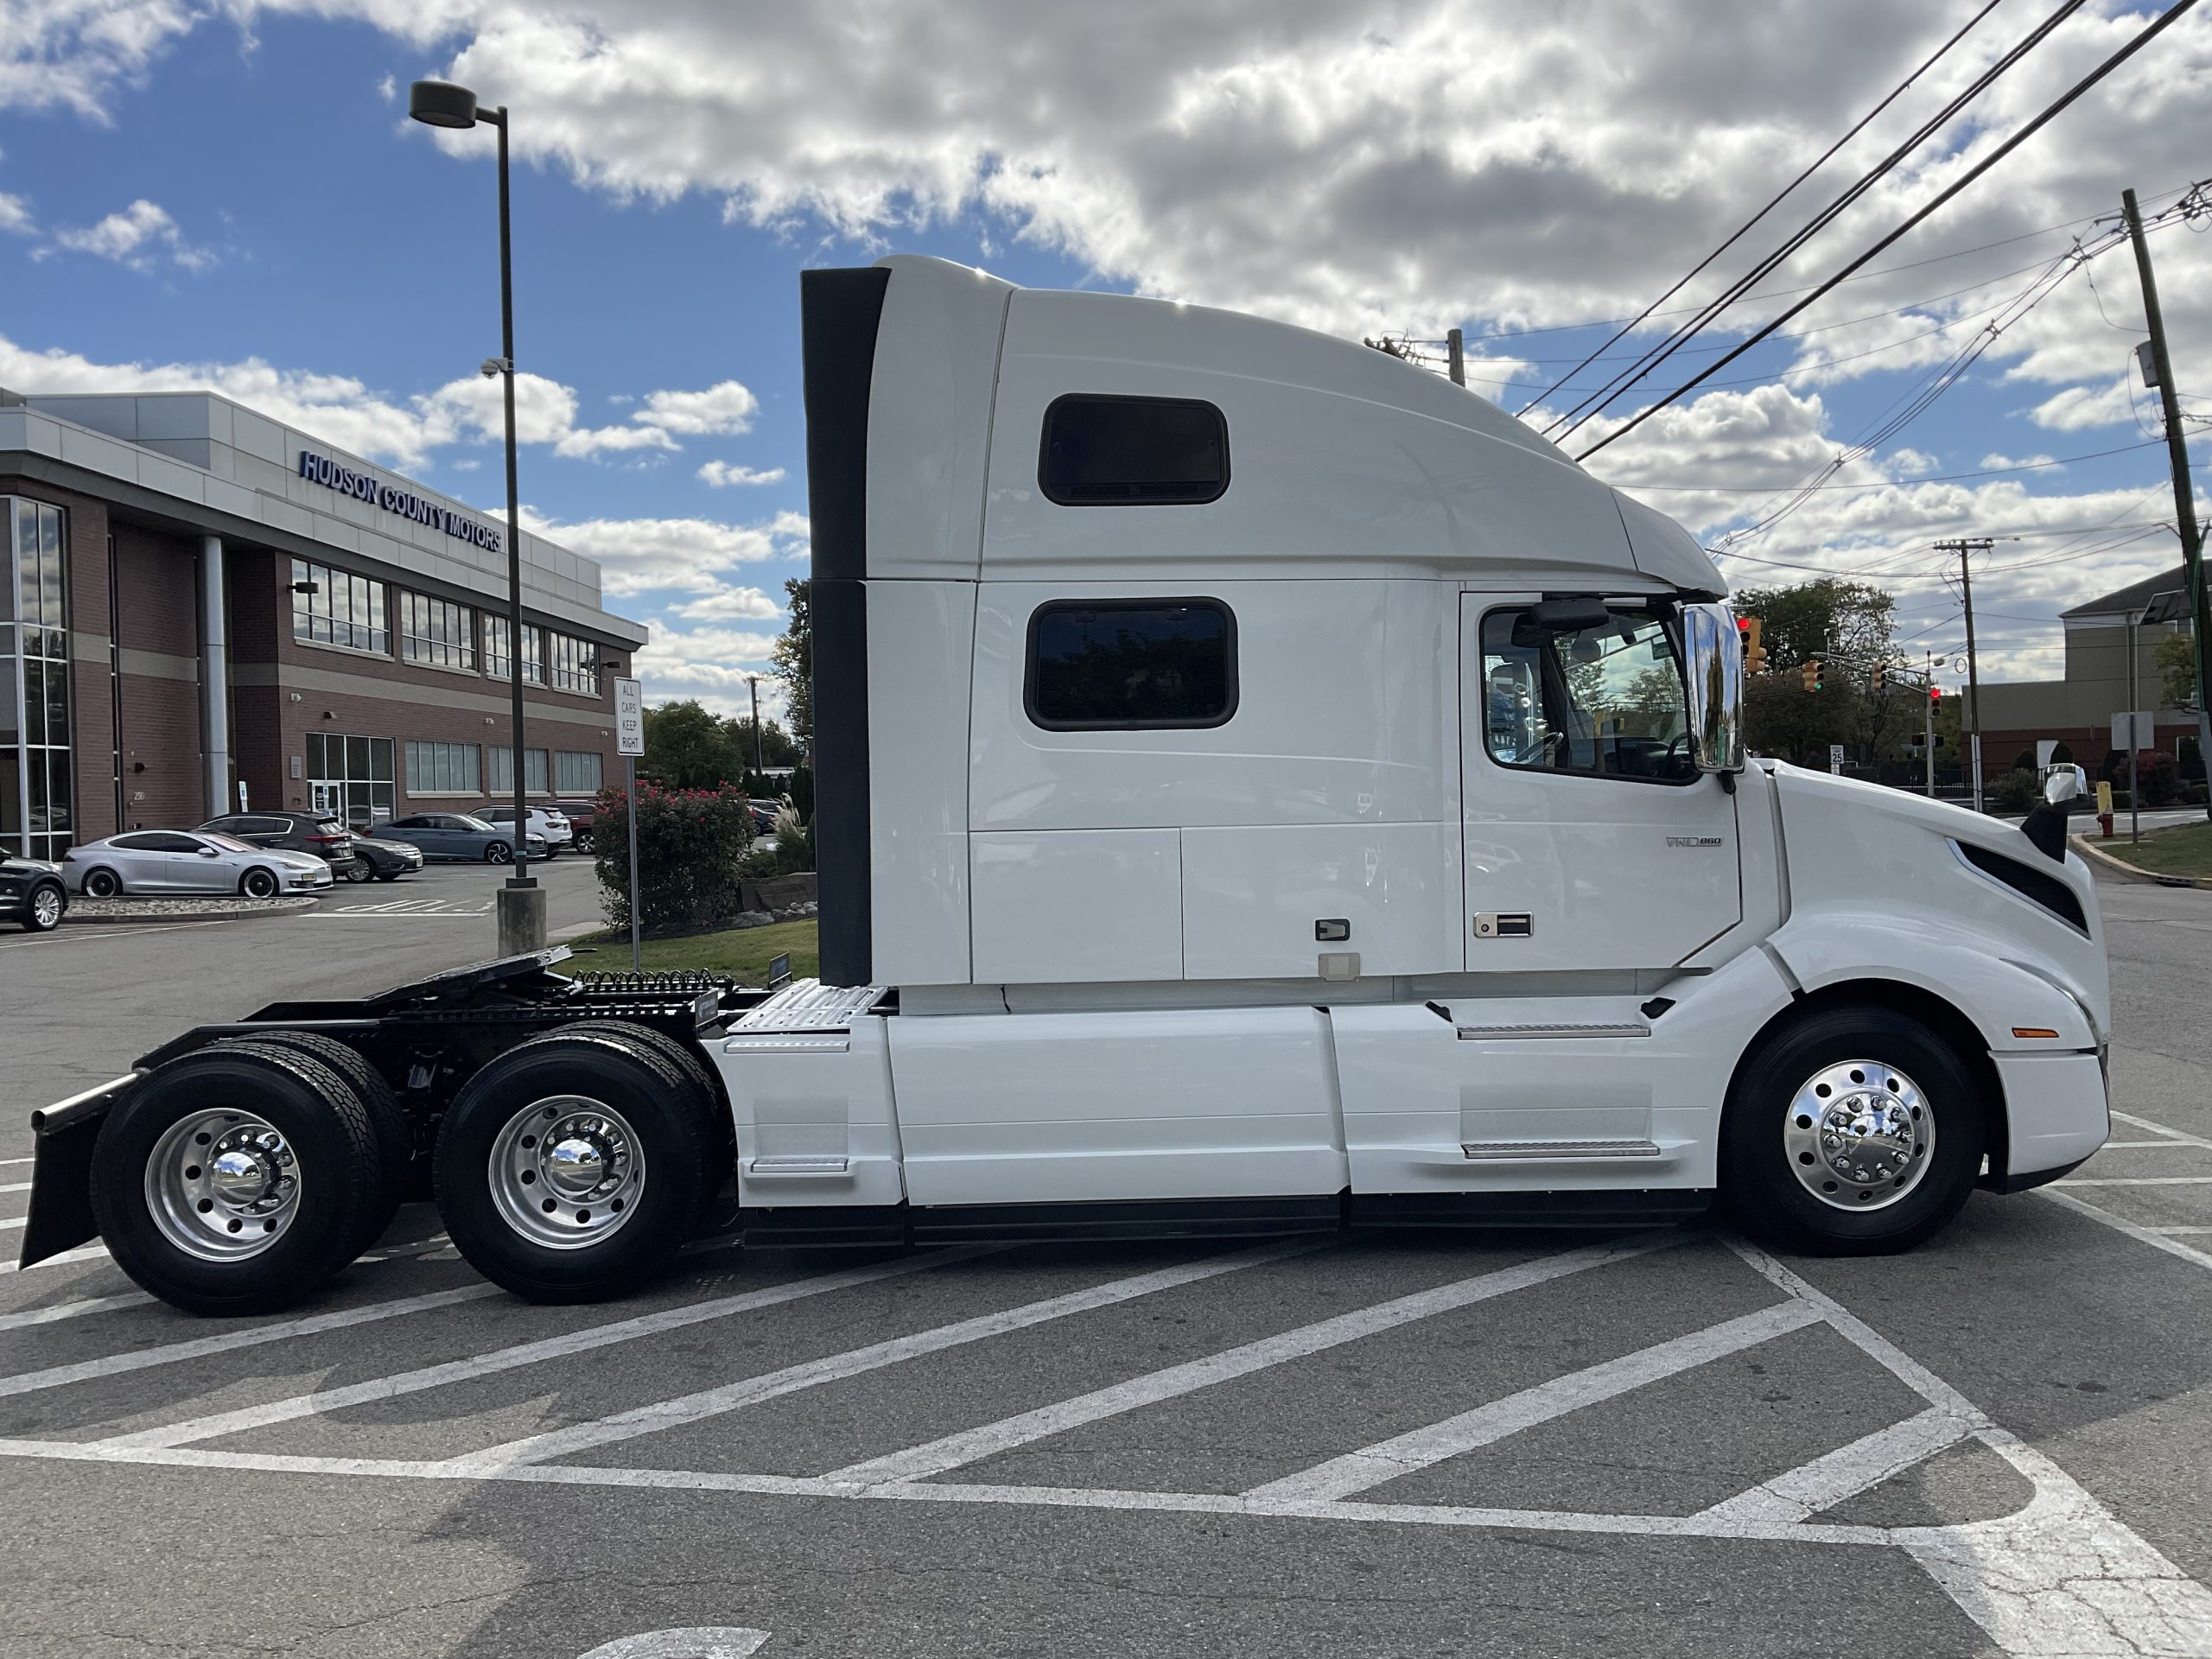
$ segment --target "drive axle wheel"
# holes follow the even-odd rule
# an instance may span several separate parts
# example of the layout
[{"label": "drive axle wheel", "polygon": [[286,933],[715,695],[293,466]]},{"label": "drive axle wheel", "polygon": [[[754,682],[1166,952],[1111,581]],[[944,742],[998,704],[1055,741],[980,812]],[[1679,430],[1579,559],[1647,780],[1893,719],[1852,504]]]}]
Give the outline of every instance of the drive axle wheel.
[{"label": "drive axle wheel", "polygon": [[308,1054],[268,1044],[223,1044],[164,1064],[132,1089],[101,1125],[93,1154],[90,1195],[102,1238],[123,1270],[155,1295],[192,1313],[234,1315],[273,1312],[304,1295],[350,1258],[374,1175],[375,1147],[367,1114],[343,1077]]},{"label": "drive axle wheel", "polygon": [[1984,1140],[1983,1100],[1971,1072],[1955,1049],[1921,1022],[1887,1008],[1863,1007],[1826,1009],[1782,1030],[1745,1060],[1731,1090],[1720,1137],[1722,1196],[1752,1233],[1783,1249],[1823,1255],[1885,1253],[1911,1248],[1948,1224],[1969,1197],[1981,1164]]},{"label": "drive axle wheel", "polygon": [[373,1148],[371,1180],[352,1241],[342,1259],[348,1262],[380,1237],[394,1219],[406,1193],[416,1149],[414,1127],[390,1084],[365,1055],[345,1042],[319,1033],[278,1029],[246,1039],[229,1039],[218,1048],[257,1044],[305,1055],[336,1073],[352,1090],[367,1116]]},{"label": "drive axle wheel", "polygon": [[441,1217],[464,1256],[484,1275],[525,1299],[550,1303],[593,1300],[622,1294],[663,1268],[695,1230],[720,1139],[691,1080],[637,1032],[607,1024],[550,1033],[505,1052],[465,1084],[441,1126],[434,1178]]}]

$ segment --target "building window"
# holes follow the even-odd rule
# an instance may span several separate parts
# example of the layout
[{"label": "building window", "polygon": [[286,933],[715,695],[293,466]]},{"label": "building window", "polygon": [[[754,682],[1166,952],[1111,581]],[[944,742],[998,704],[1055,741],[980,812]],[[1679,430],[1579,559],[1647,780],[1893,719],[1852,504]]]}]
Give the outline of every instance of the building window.
[{"label": "building window", "polygon": [[380,654],[390,654],[383,583],[324,565],[296,559],[291,562],[295,639],[331,645]]},{"label": "building window", "polygon": [[[487,613],[485,618],[485,639],[484,651],[486,675],[497,678],[510,678],[512,672],[508,646],[510,622],[507,617]],[[543,684],[542,631],[535,625],[523,625],[523,678],[527,684]]]},{"label": "building window", "polygon": [[1210,728],[1224,724],[1236,712],[1238,696],[1234,616],[1226,605],[1214,599],[1061,601],[1041,607],[1031,618],[1024,702],[1034,725],[1056,730]]},{"label": "building window", "polygon": [[[512,751],[511,747],[489,747],[487,750],[489,785],[486,792],[493,797],[511,796],[513,791]],[[547,794],[547,750],[531,747],[526,751],[525,772],[525,793]]]},{"label": "building window", "polygon": [[73,842],[73,791],[65,560],[65,520],[61,509],[34,500],[0,499],[6,522],[0,524],[0,851],[56,860]]},{"label": "building window", "polygon": [[599,695],[599,673],[596,646],[588,641],[562,634],[550,634],[546,640],[547,665],[552,688],[595,697]]},{"label": "building window", "polygon": [[1201,401],[1133,397],[1070,394],[1056,400],[1046,412],[1039,465],[1039,488],[1048,499],[1061,505],[1198,505],[1216,500],[1224,493],[1229,480],[1229,453],[1225,422],[1218,408]]},{"label": "building window", "polygon": [[480,793],[479,753],[477,745],[410,741],[406,743],[406,788],[410,796],[429,794]]},{"label": "building window", "polygon": [[408,661],[454,669],[474,670],[476,661],[473,612],[469,607],[421,594],[402,592],[397,595],[402,657]]},{"label": "building window", "polygon": [[393,812],[394,742],[389,738],[313,732],[307,734],[307,779],[310,793],[309,808],[340,816],[350,828],[361,829],[389,819]]},{"label": "building window", "polygon": [[555,753],[555,775],[556,791],[563,796],[595,795],[603,785],[603,756],[597,751],[575,752],[562,751]]},{"label": "building window", "polygon": [[1491,612],[1482,624],[1486,747],[1498,765],[1519,768],[1675,784],[1693,783],[1698,777],[1688,736],[1685,683],[1673,638],[1662,619],[1645,611],[1616,610],[1599,626],[1558,628],[1537,624],[1530,610]]}]

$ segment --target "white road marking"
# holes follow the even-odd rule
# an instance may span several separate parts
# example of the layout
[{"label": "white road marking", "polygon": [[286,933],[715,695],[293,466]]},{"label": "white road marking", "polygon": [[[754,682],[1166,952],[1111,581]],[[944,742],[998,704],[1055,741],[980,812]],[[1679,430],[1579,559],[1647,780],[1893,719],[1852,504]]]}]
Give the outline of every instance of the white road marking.
[{"label": "white road marking", "polygon": [[2189,1142],[2166,1139],[2135,1141],[2107,1141],[2099,1150],[2105,1151],[2121,1149],[2174,1149],[2187,1146]]},{"label": "white road marking", "polygon": [[582,1656],[581,1659],[747,1659],[768,1640],[772,1633],[753,1629],[733,1627],[692,1628],[650,1632],[624,1637],[597,1646]]},{"label": "white road marking", "polygon": [[19,1157],[17,1158],[0,1159],[0,1166],[15,1166],[35,1162],[35,1157]]},{"label": "white road marking", "polygon": [[60,1253],[32,1264],[28,1269],[15,1262],[0,1262],[0,1274],[9,1274],[73,1263],[106,1257],[109,1254],[105,1245],[95,1243]]},{"label": "white road marking", "polygon": [[33,1183],[22,1182],[0,1185],[0,1193],[24,1192],[31,1190]]},{"label": "white road marking", "polygon": [[66,1319],[151,1304],[156,1299],[144,1293],[128,1293],[100,1297],[83,1298],[47,1307],[0,1315],[0,1331],[9,1330],[55,1322]]},{"label": "white road marking", "polygon": [[2132,1124],[2137,1128],[2150,1130],[2173,1141],[2212,1150],[2212,1137],[2201,1136],[2122,1111],[2112,1110],[2108,1114],[2113,1119]]},{"label": "white road marking", "polygon": [[2212,1594],[2129,1529],[2053,1461],[1993,1423],[1954,1389],[1831,1298],[1755,1246],[1731,1238],[1732,1249],[1771,1282],[1821,1311],[1833,1328],[1935,1406],[1974,1425],[1974,1435],[2031,1481],[2037,1495],[2024,1510],[2001,1520],[1895,1531],[1891,1535],[2008,1655],[2018,1656],[2115,1655],[2199,1656],[2212,1653]]},{"label": "white road marking", "polygon": [[1718,1520],[1751,1519],[1799,1522],[1871,1488],[1969,1436],[1974,1425],[1932,1406],[1913,1418],[1877,1431],[1701,1511],[1701,1518]]},{"label": "white road marking", "polygon": [[0,1230],[23,1229],[27,1224],[27,1217],[11,1219],[0,1220]]},{"label": "white road marking", "polygon": [[639,1338],[703,1322],[935,1268],[984,1253],[985,1247],[969,1246],[806,1278],[595,1326],[348,1386],[244,1408],[107,1440],[99,1444],[120,1449],[170,1447],[439,1387]]},{"label": "white road marking", "polygon": [[1352,1452],[1250,1490],[1246,1496],[1281,1503],[1338,1500],[1471,1451],[1540,1424],[1816,1323],[1821,1316],[1808,1305],[1793,1300],[1540,1383],[1464,1413]]},{"label": "white road marking", "polygon": [[2212,1175],[2196,1176],[2123,1178],[2069,1178],[2051,1185],[2062,1187],[2100,1186],[2212,1185]]},{"label": "white road marking", "polygon": [[2198,1225],[2152,1226],[2145,1230],[2152,1233],[2170,1237],[2179,1236],[2191,1236],[2212,1234],[2212,1226]]},{"label": "white road marking", "polygon": [[2161,1251],[2197,1266],[2212,1269],[2212,1255],[2183,1243],[2163,1230],[2144,1227],[2052,1185],[2034,1190],[2050,1202],[2056,1203]]},{"label": "white road marking", "polygon": [[57,944],[124,938],[151,933],[164,934],[230,924],[236,918],[223,918],[196,922],[180,922],[119,928],[111,924],[73,924],[69,931],[54,938],[15,942],[0,945],[0,951],[33,948],[52,949]]},{"label": "white road marking", "polygon": [[1325,1319],[895,1452],[841,1468],[823,1478],[867,1485],[925,1479],[1028,1443],[1425,1319],[1578,1272],[1622,1261],[1683,1241],[1677,1236],[1641,1243],[1579,1249],[1471,1277]]},{"label": "white road marking", "polygon": [[1336,1242],[1300,1239],[1211,1258],[1124,1278],[798,1364],[598,1420],[524,1438],[451,1459],[455,1466],[480,1470],[531,1462],[677,1427],[925,1355],[1328,1247]]},{"label": "white road marking", "polygon": [[480,1284],[378,1303],[153,1347],[0,1378],[0,1397],[8,1397],[110,1376],[415,1313],[501,1294],[496,1286]]}]

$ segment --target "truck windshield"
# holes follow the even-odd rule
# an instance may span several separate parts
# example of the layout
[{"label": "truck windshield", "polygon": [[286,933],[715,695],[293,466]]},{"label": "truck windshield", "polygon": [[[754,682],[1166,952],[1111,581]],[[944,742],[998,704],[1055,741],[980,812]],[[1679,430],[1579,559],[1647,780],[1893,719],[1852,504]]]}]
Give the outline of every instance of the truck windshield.
[{"label": "truck windshield", "polygon": [[1486,614],[1482,628],[1487,751],[1499,764],[1524,768],[1679,783],[1696,779],[1688,734],[1684,683],[1675,639],[1663,620],[1646,611],[1613,610],[1601,626],[1563,631],[1538,626],[1529,611],[1508,609]]}]

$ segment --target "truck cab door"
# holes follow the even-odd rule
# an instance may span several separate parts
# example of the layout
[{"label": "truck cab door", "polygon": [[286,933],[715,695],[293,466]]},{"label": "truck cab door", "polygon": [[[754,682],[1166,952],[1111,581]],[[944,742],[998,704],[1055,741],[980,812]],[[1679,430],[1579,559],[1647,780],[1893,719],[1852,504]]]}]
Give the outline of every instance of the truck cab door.
[{"label": "truck cab door", "polygon": [[1697,771],[1688,731],[1678,620],[1671,611],[1624,600],[1574,607],[1538,604],[1538,595],[1461,594],[1461,742],[1466,967],[1470,972],[1666,969],[1742,921],[1741,883],[1734,799],[1720,778]]}]

